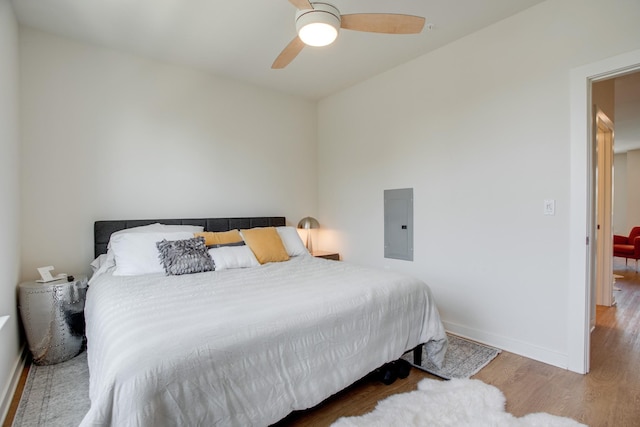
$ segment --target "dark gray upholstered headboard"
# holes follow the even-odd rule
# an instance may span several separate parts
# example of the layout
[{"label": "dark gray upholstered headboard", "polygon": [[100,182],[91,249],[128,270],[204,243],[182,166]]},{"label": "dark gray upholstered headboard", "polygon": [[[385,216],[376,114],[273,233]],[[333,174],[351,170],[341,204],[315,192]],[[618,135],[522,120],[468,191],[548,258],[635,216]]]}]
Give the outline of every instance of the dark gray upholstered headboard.
[{"label": "dark gray upholstered headboard", "polygon": [[112,233],[124,229],[157,223],[172,225],[195,225],[204,227],[204,230],[214,232],[227,231],[235,229],[245,229],[257,227],[282,226],[286,226],[286,221],[285,217],[249,217],[245,218],[212,218],[190,219],[170,219],[136,220],[112,220],[96,221],[94,224],[94,253],[96,257],[107,252],[107,246]]}]

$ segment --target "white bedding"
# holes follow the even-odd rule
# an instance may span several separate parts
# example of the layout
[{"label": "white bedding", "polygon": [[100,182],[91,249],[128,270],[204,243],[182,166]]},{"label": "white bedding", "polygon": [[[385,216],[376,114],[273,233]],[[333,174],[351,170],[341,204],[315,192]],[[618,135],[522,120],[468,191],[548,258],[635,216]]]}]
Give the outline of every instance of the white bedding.
[{"label": "white bedding", "polygon": [[286,262],[267,264],[259,267],[177,276],[154,275],[119,277],[106,273],[91,281],[85,309],[87,328],[91,407],[81,426],[253,426],[266,426],[279,420],[294,410],[312,407],[385,363],[397,358],[420,343],[429,342],[427,352],[437,364],[441,363],[446,347],[446,336],[428,287],[422,282],[404,275],[300,255]]}]

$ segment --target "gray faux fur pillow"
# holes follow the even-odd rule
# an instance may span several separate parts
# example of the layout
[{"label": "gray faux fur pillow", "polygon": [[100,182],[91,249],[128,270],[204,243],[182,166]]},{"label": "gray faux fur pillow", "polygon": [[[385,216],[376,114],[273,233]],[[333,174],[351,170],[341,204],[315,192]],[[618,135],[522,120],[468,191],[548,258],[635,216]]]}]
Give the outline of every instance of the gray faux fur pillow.
[{"label": "gray faux fur pillow", "polygon": [[177,275],[188,274],[211,271],[215,270],[215,264],[207,250],[204,237],[198,237],[190,239],[171,241],[164,239],[156,244],[159,251],[159,257],[167,275]]}]

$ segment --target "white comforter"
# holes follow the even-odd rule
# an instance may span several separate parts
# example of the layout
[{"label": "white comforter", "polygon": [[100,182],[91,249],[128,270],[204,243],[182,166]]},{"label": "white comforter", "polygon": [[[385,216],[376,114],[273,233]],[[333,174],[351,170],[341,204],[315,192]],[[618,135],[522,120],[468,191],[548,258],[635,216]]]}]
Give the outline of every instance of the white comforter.
[{"label": "white comforter", "polygon": [[406,351],[428,341],[427,352],[436,363],[441,363],[446,347],[446,336],[428,287],[422,282],[403,275],[302,255],[287,262],[267,264],[259,267],[170,277],[159,275],[120,277],[104,274],[93,281],[88,292],[85,313],[87,328],[91,407],[81,426],[266,426],[279,420],[292,411],[312,407],[385,363],[398,358]]}]

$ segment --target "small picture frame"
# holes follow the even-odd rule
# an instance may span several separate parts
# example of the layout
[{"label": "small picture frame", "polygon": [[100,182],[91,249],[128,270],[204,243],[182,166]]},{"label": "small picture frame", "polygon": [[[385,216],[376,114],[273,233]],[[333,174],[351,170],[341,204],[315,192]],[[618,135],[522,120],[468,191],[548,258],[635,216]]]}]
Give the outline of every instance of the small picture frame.
[{"label": "small picture frame", "polygon": [[54,279],[51,273],[54,269],[54,267],[52,266],[45,266],[47,267],[43,267],[37,268],[37,269],[42,279],[41,281],[44,282],[50,281],[54,280]]},{"label": "small picture frame", "polygon": [[41,283],[45,283],[53,281],[62,279],[66,277],[66,274],[59,274],[54,277],[52,274],[54,267],[52,266],[45,266],[47,267],[43,267],[37,268],[37,269],[42,279],[36,280],[36,282]]}]

